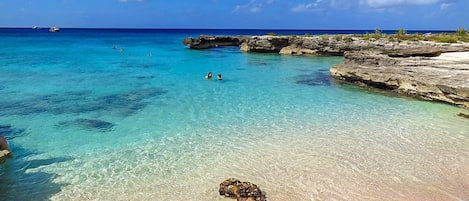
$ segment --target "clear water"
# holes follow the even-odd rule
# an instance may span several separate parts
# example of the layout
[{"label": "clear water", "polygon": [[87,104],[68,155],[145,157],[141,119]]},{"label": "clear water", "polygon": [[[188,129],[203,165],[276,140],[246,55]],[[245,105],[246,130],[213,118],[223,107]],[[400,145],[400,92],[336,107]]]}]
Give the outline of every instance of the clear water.
[{"label": "clear water", "polygon": [[[342,61],[342,57],[301,57],[242,53],[235,47],[220,48],[201,51],[187,49],[181,42],[184,37],[206,34],[247,34],[231,30],[64,30],[58,33],[49,33],[45,30],[0,30],[0,132],[6,136],[16,156],[0,167],[0,200],[225,200],[217,194],[219,183],[230,177],[258,184],[267,194],[268,200],[469,200],[469,121],[455,115],[462,110],[451,106],[388,96],[333,82],[328,77],[329,67]],[[203,79],[208,71],[223,74],[223,81]]]}]

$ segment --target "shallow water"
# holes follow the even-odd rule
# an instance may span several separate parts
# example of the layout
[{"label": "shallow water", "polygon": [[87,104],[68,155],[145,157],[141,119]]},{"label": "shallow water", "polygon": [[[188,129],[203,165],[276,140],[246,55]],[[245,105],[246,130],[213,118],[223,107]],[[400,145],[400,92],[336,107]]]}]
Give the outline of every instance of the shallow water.
[{"label": "shallow water", "polygon": [[[58,33],[35,32],[23,30],[17,34],[1,32],[0,67],[0,124],[15,153],[15,158],[0,166],[0,195],[8,200],[225,200],[217,194],[219,183],[230,177],[258,184],[266,193],[269,200],[469,200],[469,124],[468,120],[455,116],[461,110],[451,106],[377,94],[351,86],[334,83],[327,77],[329,67],[342,61],[342,57],[300,57],[242,53],[236,47],[219,48],[201,51],[190,50],[182,45],[181,39],[195,33],[179,31],[71,30]],[[203,79],[208,71],[223,74],[223,81]]]}]

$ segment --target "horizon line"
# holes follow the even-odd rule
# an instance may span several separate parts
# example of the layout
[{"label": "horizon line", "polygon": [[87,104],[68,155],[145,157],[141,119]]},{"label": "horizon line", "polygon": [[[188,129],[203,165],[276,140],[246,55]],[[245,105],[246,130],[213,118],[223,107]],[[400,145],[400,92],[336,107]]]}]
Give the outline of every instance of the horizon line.
[{"label": "horizon line", "polygon": [[[377,30],[384,31],[397,31],[402,29],[381,29],[377,28],[373,29],[335,29],[319,28],[315,29],[297,28],[173,28],[151,27],[58,27],[61,29],[79,29],[112,30],[271,30],[294,31],[373,31]],[[413,32],[420,31],[430,31],[449,32],[453,32],[456,30],[434,29],[404,29],[404,30]],[[34,27],[1,27],[0,25],[0,29],[31,29]],[[48,29],[51,27],[44,27],[36,26],[40,29]]]}]

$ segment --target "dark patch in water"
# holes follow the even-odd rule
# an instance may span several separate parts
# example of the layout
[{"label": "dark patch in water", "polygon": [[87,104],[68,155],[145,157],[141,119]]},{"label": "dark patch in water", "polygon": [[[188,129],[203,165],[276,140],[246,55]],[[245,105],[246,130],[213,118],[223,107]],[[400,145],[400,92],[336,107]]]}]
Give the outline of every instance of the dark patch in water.
[{"label": "dark patch in water", "polygon": [[136,90],[125,93],[115,94],[93,98],[89,92],[76,92],[61,94],[55,94],[39,95],[35,97],[19,101],[3,102],[0,103],[0,115],[27,115],[41,113],[64,114],[74,114],[96,112],[122,116],[129,116],[134,114],[145,107],[150,103],[144,100],[157,97],[167,93],[167,91],[159,88],[150,88],[148,89]]},{"label": "dark patch in water", "polygon": [[0,190],[0,200],[33,200],[44,201],[49,200],[54,195],[60,192],[61,188],[68,184],[57,184],[52,181],[59,175],[55,174],[38,171],[27,171],[31,169],[72,160],[72,158],[67,158],[61,157],[36,160],[25,160],[26,157],[35,155],[41,153],[35,153],[24,149],[18,146],[10,140],[9,144],[14,154],[14,158],[6,161],[6,163],[0,166]]},{"label": "dark patch in water", "polygon": [[248,65],[255,66],[268,66],[269,64],[269,63],[262,61],[252,61],[248,63]]},{"label": "dark patch in water", "polygon": [[310,75],[299,75],[295,77],[296,83],[298,84],[302,84],[310,86],[327,86],[331,85],[331,80],[329,74],[325,73],[326,72],[319,71],[314,74]]},{"label": "dark patch in water", "polygon": [[154,68],[163,67],[166,65],[162,63],[121,63],[120,66],[122,68],[134,68],[145,69]]},{"label": "dark patch in water", "polygon": [[89,119],[79,118],[81,119],[77,119],[69,121],[62,121],[58,123],[57,122],[57,126],[64,127],[74,126],[77,127],[92,131],[104,132],[111,131],[115,124],[108,122],[100,120],[93,119]]},{"label": "dark patch in water", "polygon": [[0,135],[1,135],[7,138],[8,140],[11,139],[22,136],[25,134],[25,129],[23,129],[15,128],[10,125],[0,125]]},{"label": "dark patch in water", "polygon": [[140,76],[136,76],[134,77],[141,80],[146,79],[152,79],[156,77],[152,75],[142,75]]},{"label": "dark patch in water", "polygon": [[154,67],[156,65],[150,64],[139,64],[131,63],[127,63],[125,64],[121,64],[121,67],[124,68],[139,68],[146,69]]}]

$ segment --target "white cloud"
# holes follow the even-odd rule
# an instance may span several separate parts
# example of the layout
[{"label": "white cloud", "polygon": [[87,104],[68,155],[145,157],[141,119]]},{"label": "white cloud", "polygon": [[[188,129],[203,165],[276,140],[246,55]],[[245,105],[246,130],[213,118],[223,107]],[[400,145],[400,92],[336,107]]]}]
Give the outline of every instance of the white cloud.
[{"label": "white cloud", "polygon": [[310,12],[321,11],[325,9],[321,7],[320,6],[321,2],[323,2],[323,0],[316,0],[315,2],[311,3],[300,4],[296,6],[291,9],[292,12]]},{"label": "white cloud", "polygon": [[330,2],[330,6],[335,9],[342,9],[340,10],[346,9],[350,9],[356,2],[348,0],[329,0]]},{"label": "white cloud", "polygon": [[442,9],[446,9],[452,6],[454,4],[450,3],[445,3],[447,2],[443,3],[440,5],[441,10]]},{"label": "white cloud", "polygon": [[403,5],[429,5],[433,4],[438,3],[439,0],[360,0],[360,4],[363,4],[372,7],[376,8],[389,7]]},{"label": "white cloud", "polygon": [[234,9],[233,8],[233,12],[246,11],[254,13],[262,11],[266,6],[274,3],[276,1],[274,0],[267,0],[263,1],[251,0],[247,3],[242,5],[236,5]]}]

